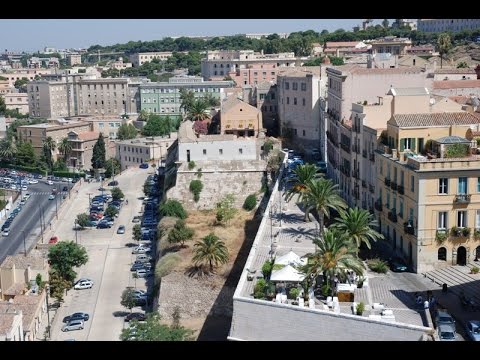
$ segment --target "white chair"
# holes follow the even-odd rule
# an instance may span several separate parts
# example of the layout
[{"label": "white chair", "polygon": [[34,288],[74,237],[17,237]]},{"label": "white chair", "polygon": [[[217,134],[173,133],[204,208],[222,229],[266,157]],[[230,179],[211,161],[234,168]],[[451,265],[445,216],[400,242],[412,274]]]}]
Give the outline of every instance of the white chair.
[{"label": "white chair", "polygon": [[275,298],[276,303],[281,303],[282,301],[282,296],[279,292],[276,296],[276,300]]},{"label": "white chair", "polygon": [[287,303],[287,295],[283,295],[282,293],[281,297],[282,303]]},{"label": "white chair", "polygon": [[393,316],[393,311],[389,309],[384,309],[383,311],[382,309],[381,315],[384,316]]}]

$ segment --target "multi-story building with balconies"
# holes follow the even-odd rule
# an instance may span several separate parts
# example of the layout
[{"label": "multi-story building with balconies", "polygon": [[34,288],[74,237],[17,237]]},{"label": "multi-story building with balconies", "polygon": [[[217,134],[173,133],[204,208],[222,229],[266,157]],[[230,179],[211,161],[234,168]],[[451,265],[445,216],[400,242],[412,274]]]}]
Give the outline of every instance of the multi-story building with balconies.
[{"label": "multi-story building with balconies", "polygon": [[480,28],[480,19],[419,19],[417,25],[418,31],[425,32],[444,32],[448,31],[455,32],[466,30],[474,30]]}]

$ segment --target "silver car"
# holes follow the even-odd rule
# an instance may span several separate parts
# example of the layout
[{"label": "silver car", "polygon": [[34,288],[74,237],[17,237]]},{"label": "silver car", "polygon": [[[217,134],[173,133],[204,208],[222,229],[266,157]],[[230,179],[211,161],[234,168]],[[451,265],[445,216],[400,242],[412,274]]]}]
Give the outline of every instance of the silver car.
[{"label": "silver car", "polygon": [[438,327],[438,335],[441,341],[456,341],[457,337],[456,332],[454,326],[447,324],[440,324]]},{"label": "silver car", "polygon": [[67,323],[62,327],[62,331],[65,332],[75,330],[82,330],[84,327],[84,321],[82,320],[72,320]]},{"label": "silver car", "polygon": [[480,321],[476,320],[472,320],[467,322],[467,326],[466,327],[467,333],[473,342],[474,341],[480,341]]}]

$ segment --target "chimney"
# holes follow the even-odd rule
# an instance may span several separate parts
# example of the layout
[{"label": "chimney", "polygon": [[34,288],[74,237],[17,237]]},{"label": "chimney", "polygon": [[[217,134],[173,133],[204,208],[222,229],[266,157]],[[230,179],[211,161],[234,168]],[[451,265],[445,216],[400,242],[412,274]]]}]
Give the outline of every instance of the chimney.
[{"label": "chimney", "polygon": [[398,150],[396,149],[392,149],[392,159],[398,159],[398,153],[397,155]]}]

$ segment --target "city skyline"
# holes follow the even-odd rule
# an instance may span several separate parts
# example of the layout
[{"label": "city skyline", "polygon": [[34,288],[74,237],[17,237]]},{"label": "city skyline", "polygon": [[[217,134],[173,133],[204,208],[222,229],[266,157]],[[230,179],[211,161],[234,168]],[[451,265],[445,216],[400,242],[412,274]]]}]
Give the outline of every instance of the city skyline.
[{"label": "city skyline", "polygon": [[[41,50],[45,47],[64,48],[87,48],[93,45],[101,45],[105,46],[132,41],[149,41],[171,36],[211,36],[232,35],[244,33],[289,33],[297,31],[315,30],[319,32],[324,29],[332,31],[342,28],[347,31],[351,31],[353,26],[361,24],[362,19],[55,19],[51,20],[41,19],[28,20],[24,19],[5,19],[0,21],[0,42],[1,50],[34,52]],[[10,36],[12,28],[15,28],[15,36]]]}]

